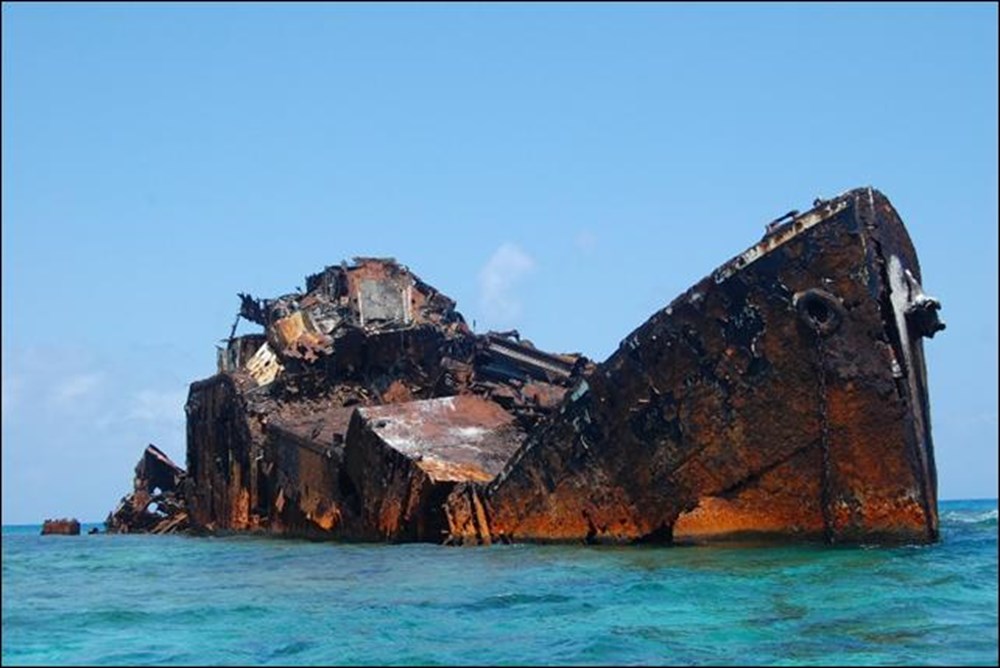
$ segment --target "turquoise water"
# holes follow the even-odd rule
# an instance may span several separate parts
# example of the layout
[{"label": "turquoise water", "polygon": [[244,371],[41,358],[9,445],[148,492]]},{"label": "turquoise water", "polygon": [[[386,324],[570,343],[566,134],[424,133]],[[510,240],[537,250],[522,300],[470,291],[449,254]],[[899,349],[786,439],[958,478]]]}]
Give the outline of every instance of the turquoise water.
[{"label": "turquoise water", "polygon": [[38,536],[39,526],[2,528],[2,664],[746,664],[998,664],[997,500],[942,502],[942,543],[927,547],[607,547],[514,545],[485,548],[452,548],[424,545],[350,545],[245,537],[214,538],[126,535]]}]

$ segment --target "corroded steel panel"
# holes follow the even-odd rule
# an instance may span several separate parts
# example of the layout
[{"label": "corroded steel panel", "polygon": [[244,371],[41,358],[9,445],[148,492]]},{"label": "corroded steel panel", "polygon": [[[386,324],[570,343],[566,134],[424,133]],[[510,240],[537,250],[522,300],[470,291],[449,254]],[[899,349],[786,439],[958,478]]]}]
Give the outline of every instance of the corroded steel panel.
[{"label": "corroded steel panel", "polygon": [[347,435],[344,453],[346,471],[357,494],[360,509],[361,537],[380,540],[427,540],[439,542],[449,533],[442,502],[457,482],[489,481],[497,473],[524,438],[512,417],[496,404],[473,396],[460,396],[357,409]]},{"label": "corroded steel panel", "polygon": [[515,425],[513,417],[496,404],[473,396],[458,396],[359,409],[361,419],[374,430],[386,445],[411,460],[434,481],[489,481],[498,473],[523,440],[523,434]]}]

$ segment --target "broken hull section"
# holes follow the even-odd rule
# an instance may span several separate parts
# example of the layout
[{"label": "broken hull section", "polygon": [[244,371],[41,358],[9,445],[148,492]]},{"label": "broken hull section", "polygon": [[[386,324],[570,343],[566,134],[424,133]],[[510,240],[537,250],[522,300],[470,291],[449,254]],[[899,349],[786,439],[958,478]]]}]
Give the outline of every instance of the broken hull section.
[{"label": "broken hull section", "polygon": [[[933,299],[920,312],[919,268],[913,247],[895,211],[879,192],[863,188],[826,203],[770,232],[760,243],[704,279],[628,336],[616,352],[579,383],[555,416],[539,426],[496,479],[474,491],[486,510],[487,530],[466,521],[456,541],[504,540],[621,542],[642,541],[669,542],[768,536],[844,542],[892,541],[929,542],[938,539],[936,485],[921,337],[939,329]],[[450,498],[452,516],[471,518],[470,491],[461,489]]]},{"label": "broken hull section", "polygon": [[150,444],[146,448],[135,468],[132,493],[122,498],[115,510],[110,513],[104,522],[109,533],[122,533],[135,532],[161,534],[186,531],[189,527],[185,489],[186,483],[186,472],[154,445]]}]

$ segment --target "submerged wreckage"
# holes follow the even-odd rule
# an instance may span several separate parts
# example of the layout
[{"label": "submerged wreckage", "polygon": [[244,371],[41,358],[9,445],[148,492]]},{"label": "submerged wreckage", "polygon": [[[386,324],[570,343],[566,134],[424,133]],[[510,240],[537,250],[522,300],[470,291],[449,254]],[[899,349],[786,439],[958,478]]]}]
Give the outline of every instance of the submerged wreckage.
[{"label": "submerged wreckage", "polygon": [[218,374],[192,384],[187,403],[187,472],[151,446],[136,469],[135,490],[108,519],[111,530],[255,531],[320,538],[484,544],[500,541],[675,542],[749,536],[851,541],[935,541],[938,536],[936,480],[922,339],[945,327],[938,319],[939,302],[924,294],[916,254],[897,212],[880,192],[863,187],[770,224],[762,240],[697,283],[626,337],[616,352],[599,365],[579,355],[539,351],[515,332],[472,333],[452,301],[391,259],[361,258],[308,277],[305,292],[264,300],[241,294],[239,316],[263,327],[264,333],[234,337],[218,353]]}]

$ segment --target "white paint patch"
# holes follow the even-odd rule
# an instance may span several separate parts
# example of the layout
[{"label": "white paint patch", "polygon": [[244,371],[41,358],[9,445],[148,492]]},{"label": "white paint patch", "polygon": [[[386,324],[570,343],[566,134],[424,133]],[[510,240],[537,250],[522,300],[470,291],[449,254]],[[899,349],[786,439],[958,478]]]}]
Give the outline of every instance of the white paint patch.
[{"label": "white paint patch", "polygon": [[276,354],[272,350],[266,341],[255,353],[246,364],[246,368],[248,372],[252,376],[259,386],[266,385],[273,381],[283,368]]},{"label": "white paint patch", "polygon": [[914,367],[910,338],[905,315],[906,311],[912,300],[911,285],[907,278],[905,269],[896,254],[889,257],[888,270],[891,302],[906,366],[907,385],[909,390],[909,402],[914,418],[916,435],[921,462],[925,476],[929,468],[926,451],[925,430],[926,422],[917,384],[917,371]]},{"label": "white paint patch", "polygon": [[912,363],[908,332],[905,315],[906,309],[910,302],[909,287],[901,262],[896,255],[891,255],[889,261],[890,298],[893,308],[894,315],[908,372],[912,370]]},{"label": "white paint patch", "polygon": [[481,427],[476,427],[456,427],[451,430],[456,440],[479,440],[489,433],[489,430]]}]

